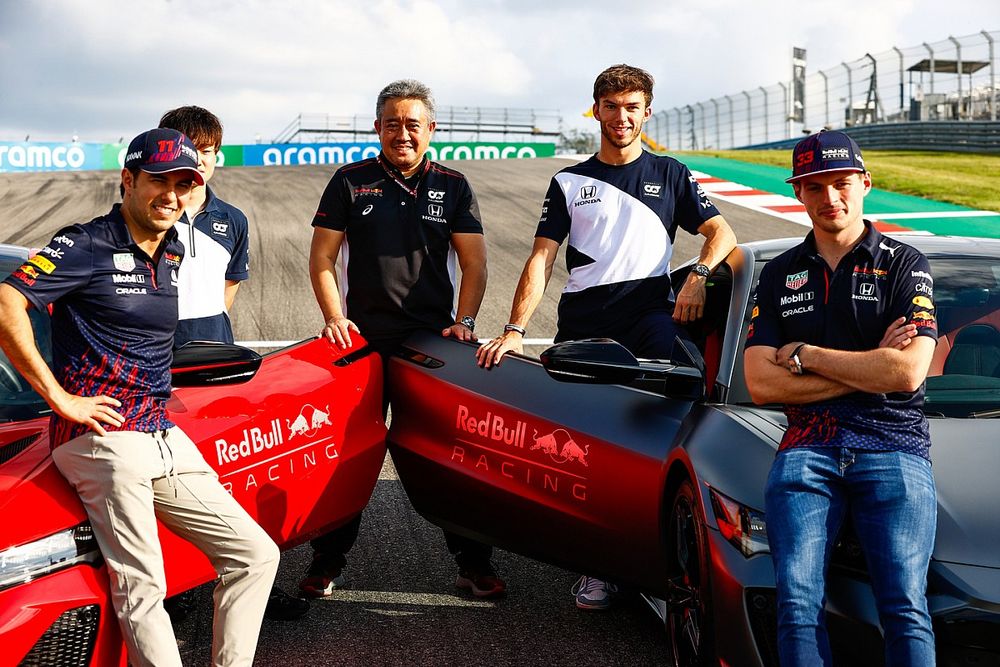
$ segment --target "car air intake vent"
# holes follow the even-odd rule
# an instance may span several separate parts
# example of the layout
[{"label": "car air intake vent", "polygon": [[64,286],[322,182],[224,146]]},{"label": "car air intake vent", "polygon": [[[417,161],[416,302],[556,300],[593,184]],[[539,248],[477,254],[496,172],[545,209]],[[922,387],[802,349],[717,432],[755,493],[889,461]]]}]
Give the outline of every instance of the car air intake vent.
[{"label": "car air intake vent", "polygon": [[99,605],[89,605],[66,611],[51,625],[20,664],[21,667],[87,667],[91,663],[96,641],[100,610]]},{"label": "car air intake vent", "polygon": [[32,434],[32,435],[19,439],[0,448],[0,465],[4,464],[12,459],[26,449],[30,445],[36,441],[41,436],[38,434]]}]

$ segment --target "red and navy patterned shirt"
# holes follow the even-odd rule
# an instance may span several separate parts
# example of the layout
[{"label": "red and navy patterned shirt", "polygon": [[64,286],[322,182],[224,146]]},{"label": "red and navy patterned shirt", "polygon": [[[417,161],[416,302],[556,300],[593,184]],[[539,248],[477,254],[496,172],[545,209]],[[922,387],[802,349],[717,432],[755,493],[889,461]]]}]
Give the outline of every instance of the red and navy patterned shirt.
[{"label": "red and navy patterned shirt", "polygon": [[[761,272],[746,347],[758,345],[778,348],[790,342],[799,341],[832,349],[859,351],[876,349],[890,323],[903,315],[917,327],[917,335],[938,338],[933,299],[933,283],[927,258],[916,249],[884,236],[866,220],[866,235],[832,272],[817,252],[812,232],[799,244],[769,262]],[[844,447],[864,450],[901,451],[929,458],[930,441],[928,424],[921,409],[925,394],[923,384],[917,391],[882,394],[859,392],[810,404],[785,406],[789,426],[779,447]]]},{"label": "red and navy patterned shirt", "polygon": [[[170,395],[170,370],[173,334],[177,323],[177,273],[184,251],[174,229],[169,230],[161,245],[160,258],[155,262],[133,241],[117,204],[108,215],[60,230],[53,239],[4,281],[22,293],[35,308],[41,310],[52,304],[52,371],[64,390],[82,396],[110,395],[123,403],[117,410],[126,418],[121,428],[104,425],[106,430],[150,432],[171,427],[164,406]],[[53,447],[86,433],[89,427],[52,416],[51,441]]]}]

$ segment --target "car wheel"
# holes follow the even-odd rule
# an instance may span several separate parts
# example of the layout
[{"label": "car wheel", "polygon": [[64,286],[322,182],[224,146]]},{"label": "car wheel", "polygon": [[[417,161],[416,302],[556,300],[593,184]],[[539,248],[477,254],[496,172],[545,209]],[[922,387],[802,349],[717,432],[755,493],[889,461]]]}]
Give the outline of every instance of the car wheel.
[{"label": "car wheel", "polygon": [[667,571],[670,592],[667,604],[665,625],[671,650],[672,664],[679,667],[700,666],[714,664],[713,649],[714,645],[709,578],[709,556],[704,514],[691,481],[685,480],[678,489],[672,502],[667,529],[668,558]]}]

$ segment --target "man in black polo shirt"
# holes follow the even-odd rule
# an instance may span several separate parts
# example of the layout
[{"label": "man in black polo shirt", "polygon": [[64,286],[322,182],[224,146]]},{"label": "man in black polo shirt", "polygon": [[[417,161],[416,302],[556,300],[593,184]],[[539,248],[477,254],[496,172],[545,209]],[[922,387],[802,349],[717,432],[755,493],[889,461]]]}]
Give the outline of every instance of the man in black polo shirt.
[{"label": "man in black polo shirt", "polygon": [[[54,410],[50,428],[53,462],[79,494],[108,568],[112,600],[132,665],[181,666],[181,661],[169,618],[162,605],[166,584],[156,518],[204,552],[220,576],[215,595],[213,665],[251,665],[264,609],[280,556],[276,545],[223,487],[194,444],[167,416],[173,335],[177,320],[177,273],[184,253],[174,228],[195,184],[202,185],[195,146],[176,130],[159,129],[142,133],[130,143],[122,172],[123,201],[104,216],[60,230],[49,243],[0,285],[0,345],[19,371]],[[27,310],[44,308],[52,304],[52,371],[35,348]]]},{"label": "man in black polo shirt", "polygon": [[[312,223],[314,231],[310,255],[310,278],[326,323],[321,334],[342,348],[352,347],[351,332],[361,332],[385,362],[393,350],[416,330],[432,330],[459,340],[476,341],[473,327],[486,287],[486,250],[478,206],[473,191],[463,175],[427,159],[425,154],[435,127],[434,105],[430,90],[418,81],[402,80],[386,85],[377,98],[375,127],[383,150],[377,157],[344,166],[334,174],[324,193]],[[344,554],[353,546],[361,516],[347,525],[313,541],[315,557],[300,587],[303,594],[314,597],[326,596],[343,583]],[[503,594],[506,585],[490,565],[491,547],[445,532],[449,550],[454,554],[460,570],[455,584],[481,598]],[[455,307],[455,260],[463,273]]]},{"label": "man in black polo shirt", "polygon": [[777,576],[779,653],[782,666],[831,664],[829,641],[824,624],[824,578],[833,544],[848,511],[866,557],[885,638],[887,665],[933,665],[935,660],[933,634],[926,598],[926,578],[935,535],[937,503],[929,456],[929,428],[923,413],[924,384],[937,339],[932,280],[927,259],[914,248],[887,237],[862,218],[862,203],[872,184],[857,144],[843,132],[824,132],[805,138],[794,148],[791,184],[813,223],[813,231],[798,245],[768,263],[761,273],[745,351],[745,376],[755,403],[784,403],[788,424],[768,480],[765,497],[769,542]]}]

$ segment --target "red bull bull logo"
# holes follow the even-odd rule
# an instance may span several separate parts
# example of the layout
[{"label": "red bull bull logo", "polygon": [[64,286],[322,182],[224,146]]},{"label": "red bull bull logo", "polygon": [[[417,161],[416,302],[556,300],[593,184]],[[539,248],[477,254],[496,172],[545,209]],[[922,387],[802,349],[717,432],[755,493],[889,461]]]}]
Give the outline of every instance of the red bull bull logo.
[{"label": "red bull bull logo", "polygon": [[566,430],[561,428],[539,437],[535,431],[534,443],[529,451],[540,449],[552,459],[554,463],[562,464],[575,461],[586,467],[590,467],[586,458],[589,452],[589,444],[582,448],[577,444]]},{"label": "red bull bull logo", "polygon": [[310,404],[306,404],[301,408],[298,416],[293,420],[286,420],[290,440],[298,436],[312,437],[325,425],[332,425],[329,419],[329,405],[326,406],[326,411],[319,410]]}]

